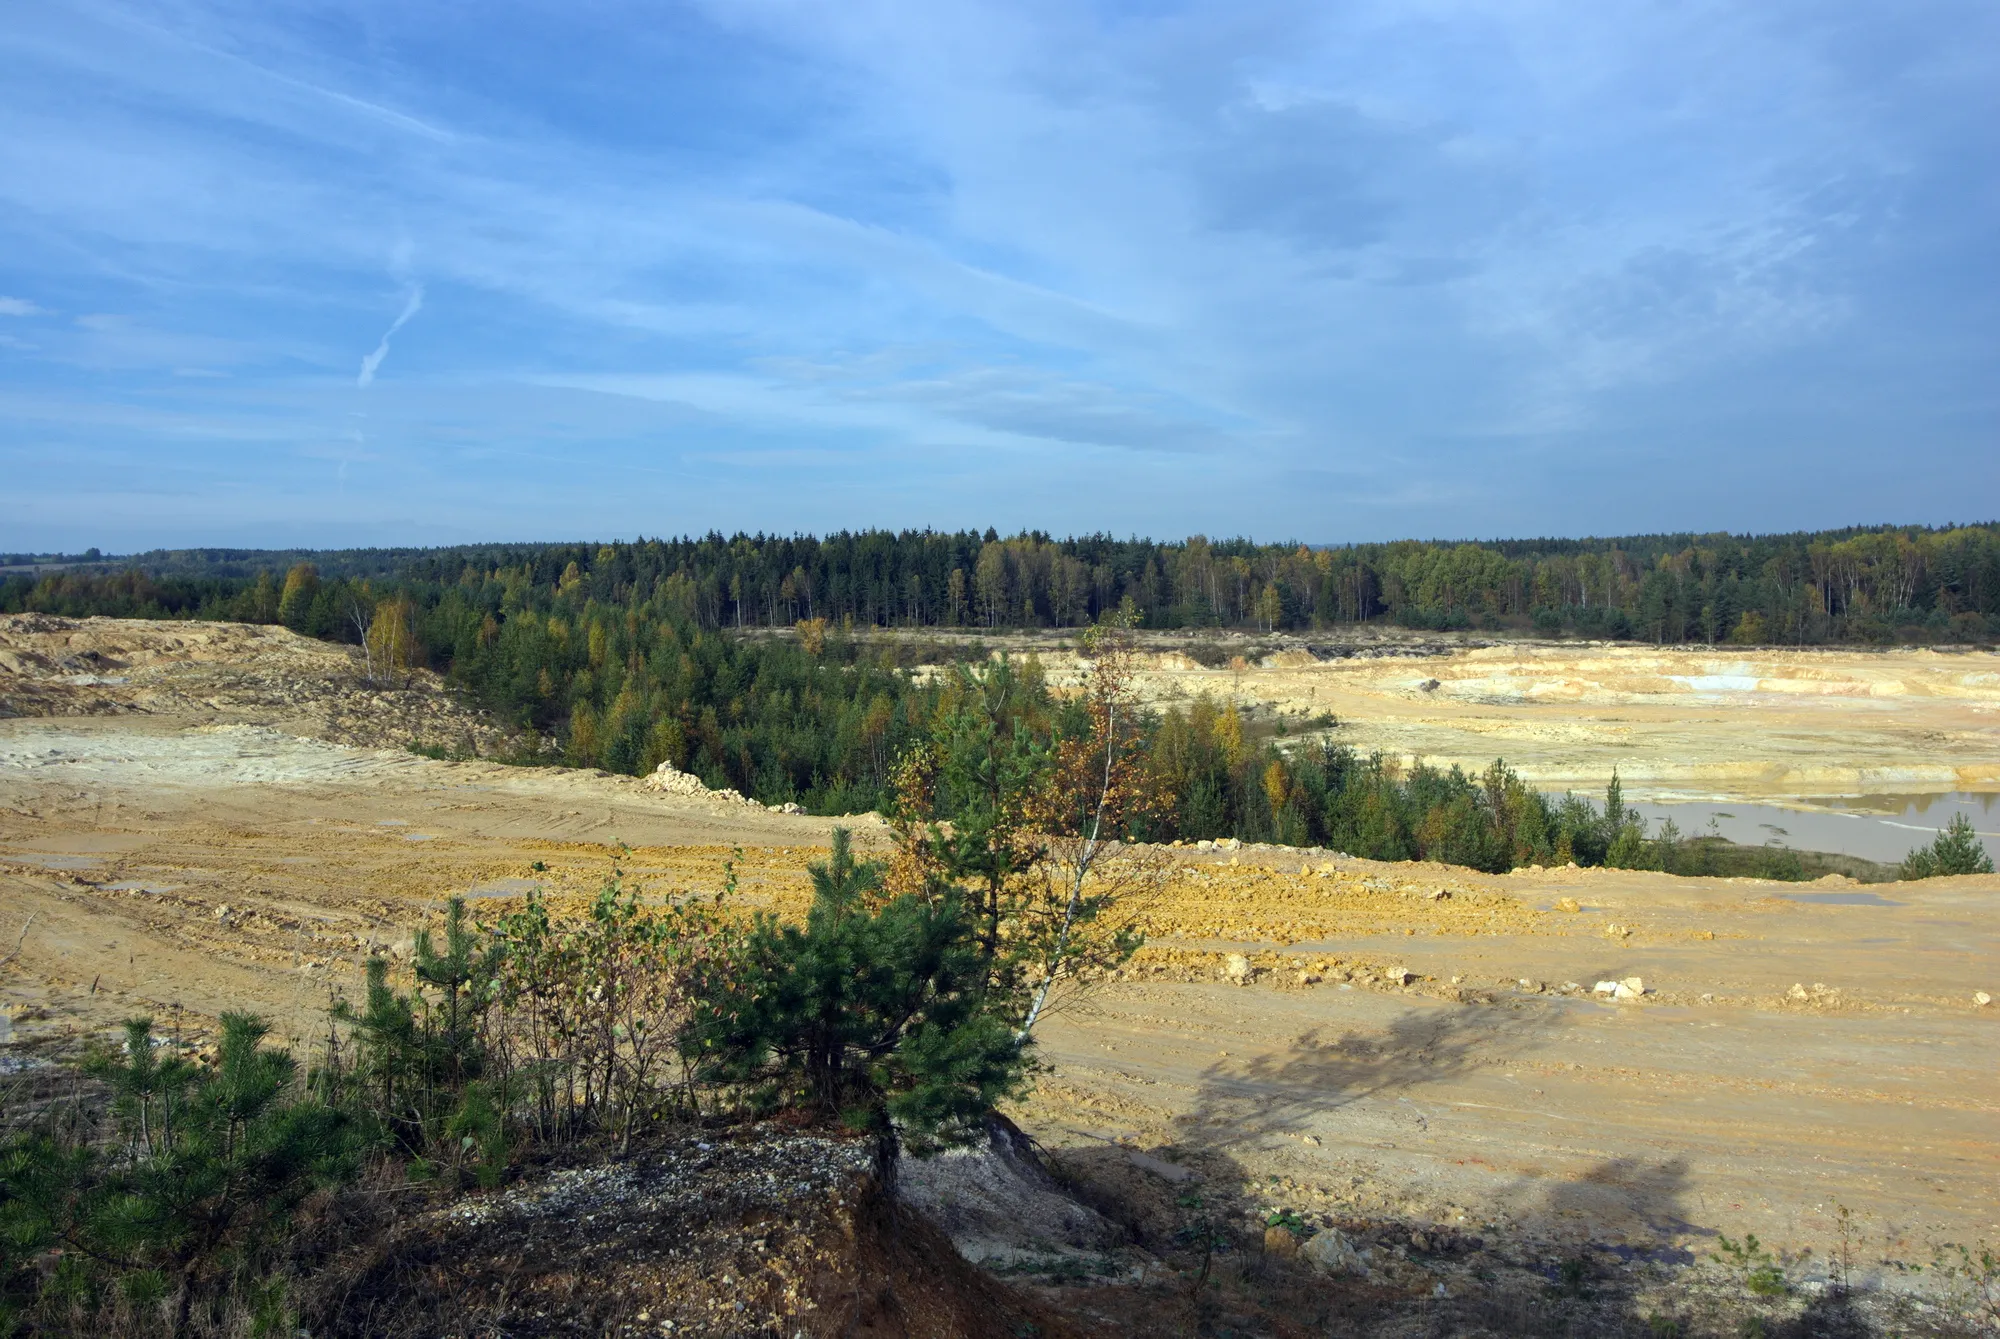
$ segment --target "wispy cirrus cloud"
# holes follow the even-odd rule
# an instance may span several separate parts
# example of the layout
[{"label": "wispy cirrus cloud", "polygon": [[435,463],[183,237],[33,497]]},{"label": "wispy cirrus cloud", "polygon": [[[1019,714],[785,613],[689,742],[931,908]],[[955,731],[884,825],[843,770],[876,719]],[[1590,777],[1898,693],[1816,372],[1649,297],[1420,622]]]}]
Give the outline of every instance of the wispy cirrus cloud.
[{"label": "wispy cirrus cloud", "polygon": [[399,313],[382,335],[375,348],[362,359],[356,382],[357,387],[365,388],[372,384],[379,368],[388,355],[391,338],[409,322],[422,308],[424,291],[420,284],[411,288]]}]

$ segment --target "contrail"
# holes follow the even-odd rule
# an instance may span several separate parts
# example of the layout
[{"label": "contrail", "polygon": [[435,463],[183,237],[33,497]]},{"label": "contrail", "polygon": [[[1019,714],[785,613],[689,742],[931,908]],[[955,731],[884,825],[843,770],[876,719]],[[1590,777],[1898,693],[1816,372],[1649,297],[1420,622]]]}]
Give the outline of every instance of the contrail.
[{"label": "contrail", "polygon": [[363,389],[371,384],[378,368],[387,355],[391,337],[399,330],[421,309],[424,289],[419,285],[412,289],[404,308],[382,337],[376,348],[362,360],[356,386]]}]

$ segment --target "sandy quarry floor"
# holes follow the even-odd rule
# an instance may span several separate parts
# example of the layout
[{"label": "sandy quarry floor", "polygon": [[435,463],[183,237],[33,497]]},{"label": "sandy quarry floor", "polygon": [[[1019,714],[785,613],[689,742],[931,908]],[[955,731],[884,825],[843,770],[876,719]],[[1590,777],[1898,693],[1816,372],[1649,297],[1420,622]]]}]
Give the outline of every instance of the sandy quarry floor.
[{"label": "sandy quarry floor", "polygon": [[[1876,1252],[1923,1259],[1930,1241],[2000,1238],[2000,1009],[1975,1005],[1975,990],[2000,995],[2000,878],[1852,888],[1569,871],[1484,876],[1433,866],[1336,861],[1322,853],[1248,850],[1233,854],[1180,852],[1147,949],[1128,975],[1046,1029],[1042,1056],[1052,1067],[1020,1115],[1047,1144],[1129,1152],[1165,1176],[1177,1161],[1260,1187],[1269,1202],[1324,1216],[1377,1214],[1678,1252],[1702,1249],[1715,1231],[1825,1248],[1836,1203],[1853,1208]],[[722,861],[740,844],[742,901],[784,909],[803,905],[806,863],[825,843],[828,821],[658,795],[606,775],[453,763],[305,738],[299,715],[244,701],[268,676],[249,641],[242,697],[210,691],[198,706],[0,720],[0,960],[0,999],[13,1040],[105,1026],[140,1010],[196,1028],[226,1007],[264,1009],[292,1036],[311,1038],[328,994],[353,987],[371,946],[396,947],[453,892],[495,908],[537,879],[561,895],[588,893],[618,860],[651,891],[718,888]],[[327,721],[356,690],[300,672],[285,701],[322,693]],[[1637,975],[1650,993],[1626,1004],[1591,998],[1594,982]],[[1857,695],[1807,705],[1875,723],[1878,699]],[[1983,698],[1926,698],[1976,725]],[[153,664],[162,679],[216,674],[164,656]],[[1225,979],[1230,952],[1248,959],[1247,985]],[[420,684],[408,710],[445,711]],[[1440,710],[1429,696],[1408,699],[1412,714]]]},{"label": "sandy quarry floor", "polygon": [[[1535,642],[1488,644],[1380,634],[1352,643],[1299,642],[1236,668],[1206,669],[1171,648],[1171,637],[1151,635],[1138,690],[1155,704],[1172,705],[1204,692],[1280,714],[1298,726],[1327,711],[1342,723],[1332,736],[1358,749],[1482,770],[1498,756],[1536,784],[1597,791],[1617,767],[1632,793],[1746,798],[2000,790],[2000,652],[1964,650],[1717,650]],[[1076,657],[1049,641],[1037,650],[1057,682],[1076,676]]]}]

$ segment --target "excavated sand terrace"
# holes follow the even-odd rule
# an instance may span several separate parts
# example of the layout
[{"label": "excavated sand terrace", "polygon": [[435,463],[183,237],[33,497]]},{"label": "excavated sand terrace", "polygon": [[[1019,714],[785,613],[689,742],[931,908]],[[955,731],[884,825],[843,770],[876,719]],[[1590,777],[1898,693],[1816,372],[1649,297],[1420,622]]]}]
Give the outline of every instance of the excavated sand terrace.
[{"label": "excavated sand terrace", "polygon": [[[1811,650],[1651,648],[1604,644],[1523,643],[1455,649],[1442,644],[1387,640],[1347,647],[1283,650],[1237,669],[1207,669],[1180,653],[1149,648],[1136,684],[1142,697],[1166,707],[1206,693],[1278,714],[1298,726],[1326,711],[1342,722],[1333,737],[1359,750],[1481,771],[1498,756],[1542,787],[1600,790],[1616,766],[1630,790],[1745,799],[1895,792],[2000,791],[2000,653],[1984,650]],[[1040,652],[1053,681],[1073,681],[1081,670],[1074,654],[1053,646]]]},{"label": "excavated sand terrace", "polygon": [[[1856,1211],[1870,1255],[1924,1259],[1932,1241],[2000,1239],[2000,1007],[1975,1004],[1975,991],[2000,994],[2000,878],[1978,877],[1857,888],[1589,871],[1541,871],[1495,876],[1270,848],[1177,852],[1141,958],[1043,1031],[1041,1056],[1051,1067],[1019,1114],[1044,1143],[1114,1151],[1163,1176],[1185,1163],[1256,1186],[1267,1201],[1325,1217],[1383,1215],[1501,1233],[1594,1239],[1672,1258],[1748,1230],[1779,1246],[1825,1248],[1836,1203]],[[715,889],[737,845],[742,905],[798,910],[829,821],[647,791],[628,777],[431,760],[302,737],[313,721],[233,697],[189,661],[160,661],[203,705],[0,720],[0,959],[0,999],[15,1043],[110,1026],[140,1010],[196,1030],[226,1007],[266,1010],[294,1037],[312,1038],[329,993],[353,989],[371,947],[407,952],[409,932],[455,892],[496,910],[537,881],[562,898],[587,896],[616,860],[649,893]],[[1830,742],[1846,710],[1864,750],[1958,718],[1974,743],[1930,750],[1939,767],[1991,756],[1987,689],[1959,683],[1968,696],[1816,697]],[[1350,703],[1396,703],[1412,722],[1452,716],[1441,657],[1420,662],[1441,689],[1398,698],[1389,677],[1417,673],[1408,660],[1374,665],[1383,683],[1342,689]],[[1763,720],[1761,701],[1700,704],[1722,727],[1702,736],[1713,751]],[[1919,656],[1855,658],[1908,685],[1964,662]],[[1463,707],[1464,712],[1635,713],[1633,703]],[[1592,995],[1596,982],[1640,977],[1647,994],[1621,1003]],[[447,708],[421,683],[400,707],[425,719]],[[309,687],[331,720],[348,688],[330,677]],[[263,682],[255,662],[213,672]],[[1357,729],[1395,729],[1333,705]],[[0,677],[0,699],[27,696]]]}]

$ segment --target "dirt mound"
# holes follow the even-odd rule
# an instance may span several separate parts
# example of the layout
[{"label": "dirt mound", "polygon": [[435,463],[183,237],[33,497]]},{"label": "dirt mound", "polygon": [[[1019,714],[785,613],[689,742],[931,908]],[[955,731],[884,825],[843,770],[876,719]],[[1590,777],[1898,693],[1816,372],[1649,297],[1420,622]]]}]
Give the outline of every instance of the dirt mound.
[{"label": "dirt mound", "polygon": [[766,1126],[724,1134],[690,1134],[652,1145],[632,1157],[547,1170],[499,1193],[467,1199],[406,1221],[318,1276],[313,1333],[376,1339],[477,1334],[525,1336],[641,1334],[723,1336],[1003,1337],[1074,1333],[1057,1316],[963,1261],[943,1234],[915,1211],[892,1212],[871,1177],[869,1151],[864,1143]]},{"label": "dirt mound", "polygon": [[222,723],[239,722],[275,725],[302,736],[364,747],[400,747],[412,743],[467,753],[495,753],[513,745],[510,736],[455,699],[438,676],[427,671],[370,683],[360,650],[305,638],[279,627],[227,623],[65,618],[26,613],[0,617],[0,718],[144,715]]},{"label": "dirt mound", "polygon": [[712,789],[693,774],[678,770],[671,761],[662,761],[655,770],[641,779],[640,784],[643,789],[684,798],[706,800],[767,810],[771,812],[799,815],[805,812],[802,806],[794,802],[766,805],[732,788]]}]

